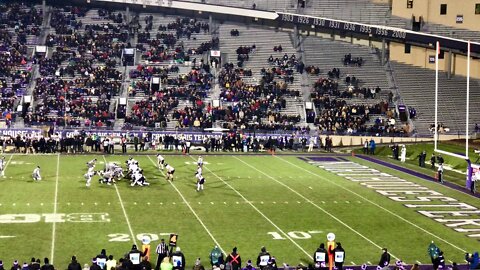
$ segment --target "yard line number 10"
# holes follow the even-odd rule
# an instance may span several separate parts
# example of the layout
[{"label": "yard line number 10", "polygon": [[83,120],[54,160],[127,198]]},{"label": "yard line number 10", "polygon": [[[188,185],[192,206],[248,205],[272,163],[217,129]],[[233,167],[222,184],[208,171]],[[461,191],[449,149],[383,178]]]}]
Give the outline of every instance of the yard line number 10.
[{"label": "yard line number 10", "polygon": [[[312,234],[319,234],[323,231],[307,231],[309,232],[301,231],[290,231],[286,233],[286,236],[279,232],[267,232],[267,234],[272,236],[273,240],[285,240],[289,238],[300,240],[308,239],[312,239]],[[125,233],[114,233],[112,234],[108,234],[109,242],[128,242],[132,241],[130,235]],[[141,241],[144,237],[148,237],[152,241],[157,241],[163,236],[167,236],[172,233],[140,233],[136,235],[137,239]]]}]

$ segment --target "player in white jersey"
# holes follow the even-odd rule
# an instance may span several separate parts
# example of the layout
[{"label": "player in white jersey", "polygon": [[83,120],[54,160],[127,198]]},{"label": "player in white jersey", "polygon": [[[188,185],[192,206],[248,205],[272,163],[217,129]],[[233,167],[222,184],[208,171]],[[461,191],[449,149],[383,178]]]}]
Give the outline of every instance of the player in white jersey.
[{"label": "player in white jersey", "polygon": [[95,167],[97,161],[96,157],[95,159],[90,160],[92,161],[87,162],[87,166],[88,168],[93,167]]},{"label": "player in white jersey", "polygon": [[196,190],[197,192],[204,189],[205,178],[200,174],[197,173],[196,175],[197,181],[197,188]]},{"label": "player in white jersey", "polygon": [[40,170],[40,166],[37,166],[34,170],[32,174],[32,177],[34,181],[40,181],[41,179]]},{"label": "player in white jersey", "polygon": [[197,160],[197,165],[201,168],[203,168],[203,160],[202,156],[199,156]]},{"label": "player in white jersey", "polygon": [[94,169],[97,161],[96,157],[95,159],[90,160],[92,161],[87,162],[87,166],[88,170],[87,173],[90,174],[94,173]]},{"label": "player in white jersey", "polygon": [[150,185],[146,180],[143,174],[143,170],[139,170],[141,171],[137,171],[132,174],[132,181],[131,186],[139,185],[140,186],[148,186]]},{"label": "player in white jersey", "polygon": [[125,177],[124,176],[123,170],[120,166],[116,166],[113,170],[113,173],[114,179],[119,180]]},{"label": "player in white jersey", "polygon": [[197,170],[195,174],[195,175],[199,175],[197,174],[202,175],[203,171],[202,167],[200,165],[199,167],[198,165]]},{"label": "player in white jersey", "polygon": [[173,182],[173,177],[175,170],[171,165],[167,164],[166,163],[165,167],[167,171],[166,178],[166,180],[172,180]]},{"label": "player in white jersey", "polygon": [[5,171],[6,164],[6,160],[4,156],[0,159],[0,175],[4,178],[5,178],[4,169]]},{"label": "player in white jersey", "polygon": [[106,163],[105,168],[108,171],[114,171],[117,166],[118,168],[118,165],[114,162],[108,162],[110,163]]},{"label": "player in white jersey", "polygon": [[103,171],[105,172],[100,172],[99,174],[102,178],[99,179],[99,182],[102,183],[107,183],[105,184],[110,185],[115,182],[113,178],[113,173],[109,171]]},{"label": "player in white jersey", "polygon": [[92,178],[92,177],[97,174],[96,173],[95,171],[90,171],[90,168],[88,172],[84,174],[84,177],[86,181],[86,187],[90,187]]},{"label": "player in white jersey", "polygon": [[165,160],[163,156],[159,154],[157,154],[157,161],[158,165],[161,170],[164,170]]},{"label": "player in white jersey", "polygon": [[138,164],[138,161],[137,161],[131,157],[126,161],[127,165],[130,165],[136,163]]}]

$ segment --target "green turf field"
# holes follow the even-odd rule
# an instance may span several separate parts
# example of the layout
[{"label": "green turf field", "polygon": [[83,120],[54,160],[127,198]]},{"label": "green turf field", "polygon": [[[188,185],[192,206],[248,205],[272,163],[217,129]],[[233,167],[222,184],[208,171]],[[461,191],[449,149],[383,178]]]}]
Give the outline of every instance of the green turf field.
[{"label": "green turf field", "polygon": [[[255,260],[261,246],[265,246],[280,264],[285,262],[291,265],[311,263],[311,256],[321,242],[326,242],[326,233],[333,232],[346,251],[346,264],[378,263],[382,247],[387,247],[394,258],[399,258],[408,263],[431,263],[426,251],[429,244],[433,239],[445,253],[446,259],[463,263],[464,251],[478,250],[480,237],[470,237],[421,214],[358,183],[324,170],[294,156],[233,156],[227,155],[205,156],[204,175],[207,181],[203,192],[196,192],[194,175],[196,156],[166,156],[166,160],[176,168],[175,179],[172,183],[165,181],[163,174],[156,166],[156,156],[135,156],[151,185],[147,187],[130,187],[128,179],[111,186],[99,184],[96,176],[90,188],[86,187],[83,175],[86,171],[86,163],[95,156],[62,156],[7,155],[6,179],[0,178],[0,258],[7,262],[17,259],[22,262],[34,257],[51,257],[57,266],[66,267],[72,254],[78,256],[80,264],[87,263],[104,248],[117,259],[129,251],[132,243],[142,244],[140,240],[145,233],[152,238],[152,249],[171,232],[179,235],[178,244],[186,256],[187,263],[191,266],[198,256],[207,264],[208,253],[217,244],[227,253],[236,246],[244,261],[250,259]],[[478,198],[356,158],[348,157],[351,161],[368,166],[439,192],[478,209],[480,205]],[[97,170],[103,168],[103,161],[115,161],[124,165],[127,156],[98,156]],[[31,174],[35,165],[42,167],[42,182],[32,182]],[[433,210],[459,210],[440,206],[446,202],[436,201]],[[448,219],[460,219],[463,217],[448,217]]]}]

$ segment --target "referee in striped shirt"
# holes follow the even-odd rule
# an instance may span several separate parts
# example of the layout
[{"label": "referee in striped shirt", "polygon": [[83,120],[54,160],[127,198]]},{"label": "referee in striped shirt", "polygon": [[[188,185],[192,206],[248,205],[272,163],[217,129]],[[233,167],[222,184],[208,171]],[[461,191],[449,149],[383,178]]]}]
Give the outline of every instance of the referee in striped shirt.
[{"label": "referee in striped shirt", "polygon": [[161,239],[161,243],[158,244],[156,248],[156,253],[158,254],[157,261],[156,265],[155,270],[159,270],[160,269],[160,265],[165,257],[169,256],[169,252],[168,247],[164,240],[165,239]]}]

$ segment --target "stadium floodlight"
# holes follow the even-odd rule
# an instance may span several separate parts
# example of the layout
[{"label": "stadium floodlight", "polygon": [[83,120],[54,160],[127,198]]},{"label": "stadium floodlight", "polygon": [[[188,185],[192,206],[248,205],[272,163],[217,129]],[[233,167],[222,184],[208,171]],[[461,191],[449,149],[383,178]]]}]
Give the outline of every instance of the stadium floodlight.
[{"label": "stadium floodlight", "polygon": [[437,40],[436,44],[435,63],[435,108],[434,138],[434,151],[440,153],[451,156],[467,160],[469,159],[469,125],[470,89],[470,68],[471,54],[470,49],[471,51],[470,41],[467,41],[467,73],[466,77],[467,81],[466,88],[466,123],[465,132],[466,130],[465,139],[465,154],[463,155],[460,154],[438,149],[438,112],[438,92],[439,64],[440,44]]}]

